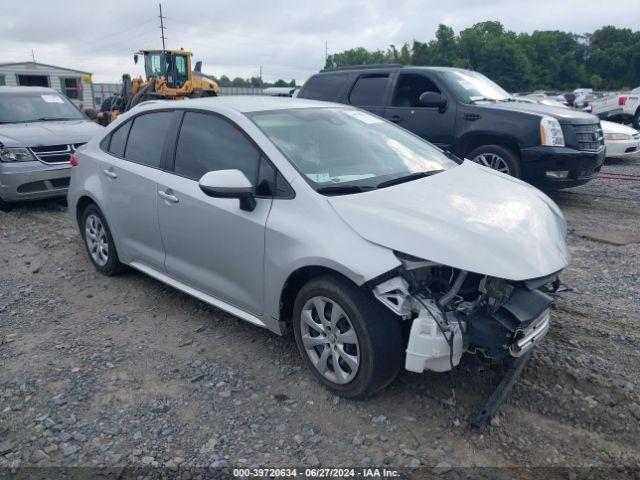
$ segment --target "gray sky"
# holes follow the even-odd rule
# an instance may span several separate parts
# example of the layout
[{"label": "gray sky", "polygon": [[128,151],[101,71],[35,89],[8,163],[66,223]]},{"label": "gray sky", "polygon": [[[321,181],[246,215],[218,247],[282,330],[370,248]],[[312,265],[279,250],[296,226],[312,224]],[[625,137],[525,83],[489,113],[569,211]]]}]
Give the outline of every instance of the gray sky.
[{"label": "gray sky", "polygon": [[[166,17],[168,48],[186,48],[194,53],[193,60],[203,60],[203,71],[208,74],[248,77],[257,75],[262,64],[264,79],[270,81],[280,78],[301,82],[324,65],[325,40],[331,53],[359,46],[374,49],[415,39],[422,41],[433,39],[438,23],[450,24],[456,32],[483,20],[499,20],[510,30],[518,32],[540,30],[561,30],[579,33],[590,32],[604,25],[640,29],[640,4],[638,0],[537,0],[533,2],[522,0],[377,0],[360,1],[334,0],[231,1],[163,0],[163,12]],[[133,65],[132,54],[139,48],[161,48],[157,1],[94,0],[24,0],[0,3],[0,62],[30,60],[33,48],[36,61],[93,72],[95,82],[117,82],[124,72],[139,74],[142,68]]]}]

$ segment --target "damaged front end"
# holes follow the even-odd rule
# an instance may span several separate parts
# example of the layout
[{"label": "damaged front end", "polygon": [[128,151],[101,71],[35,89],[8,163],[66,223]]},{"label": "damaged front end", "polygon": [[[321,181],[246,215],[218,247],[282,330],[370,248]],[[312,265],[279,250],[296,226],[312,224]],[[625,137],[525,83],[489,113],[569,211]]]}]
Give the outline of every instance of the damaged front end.
[{"label": "damaged front end", "polygon": [[543,278],[520,281],[512,281],[465,271],[402,254],[396,253],[402,265],[372,287],[375,297],[393,312],[404,319],[412,322],[406,352],[405,369],[415,372],[429,370],[438,372],[449,371],[459,364],[463,352],[480,353],[490,359],[502,360],[508,357],[519,357],[531,350],[548,332],[552,299],[540,289],[557,286],[558,272]]}]

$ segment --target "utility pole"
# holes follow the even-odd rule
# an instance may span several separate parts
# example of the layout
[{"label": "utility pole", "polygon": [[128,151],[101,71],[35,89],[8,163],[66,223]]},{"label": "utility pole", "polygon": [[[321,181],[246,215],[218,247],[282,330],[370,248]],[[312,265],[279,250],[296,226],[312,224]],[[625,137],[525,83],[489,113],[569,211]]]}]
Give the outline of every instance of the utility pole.
[{"label": "utility pole", "polygon": [[164,51],[166,49],[165,44],[166,36],[165,38],[164,32],[165,28],[163,24],[163,19],[167,18],[162,15],[162,6],[160,2],[159,6],[160,16],[159,14],[160,22],[161,33],[162,45]]},{"label": "utility pole", "polygon": [[260,65],[259,70],[260,85],[261,89],[263,84],[262,75],[262,65]]},{"label": "utility pole", "polygon": [[328,59],[328,43],[329,42],[325,41],[325,67]]},{"label": "utility pole", "polygon": [[33,63],[35,63],[35,59],[34,50],[32,49],[31,48],[32,58]]}]

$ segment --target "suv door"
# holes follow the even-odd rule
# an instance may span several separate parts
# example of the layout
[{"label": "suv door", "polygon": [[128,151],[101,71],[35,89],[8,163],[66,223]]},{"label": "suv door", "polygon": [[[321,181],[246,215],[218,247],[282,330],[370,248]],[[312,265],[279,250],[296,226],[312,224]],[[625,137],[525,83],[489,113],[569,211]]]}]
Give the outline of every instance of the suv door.
[{"label": "suv door", "polygon": [[164,252],[157,217],[157,180],[161,173],[160,168],[163,148],[175,111],[160,111],[139,115],[125,123],[110,135],[102,166],[101,178],[104,195],[109,201],[104,203],[105,214],[117,238],[119,253],[123,261],[139,262],[160,270],[164,270]]},{"label": "suv door", "polygon": [[393,122],[446,150],[451,149],[454,142],[455,132],[456,103],[449,98],[445,110],[441,111],[437,108],[427,108],[418,106],[418,100],[421,94],[428,91],[444,94],[428,73],[407,73],[399,72],[390,104],[386,109],[384,116]]},{"label": "suv door", "polygon": [[176,143],[173,171],[162,173],[158,182],[158,207],[159,223],[166,254],[165,267],[170,276],[200,291],[255,315],[261,315],[263,307],[263,279],[265,226],[273,198],[256,198],[256,208],[252,211],[241,210],[238,199],[209,197],[199,188],[198,181],[206,173],[213,170],[240,169],[254,185],[258,184],[262,153],[236,125],[217,114],[187,111],[184,115]]}]

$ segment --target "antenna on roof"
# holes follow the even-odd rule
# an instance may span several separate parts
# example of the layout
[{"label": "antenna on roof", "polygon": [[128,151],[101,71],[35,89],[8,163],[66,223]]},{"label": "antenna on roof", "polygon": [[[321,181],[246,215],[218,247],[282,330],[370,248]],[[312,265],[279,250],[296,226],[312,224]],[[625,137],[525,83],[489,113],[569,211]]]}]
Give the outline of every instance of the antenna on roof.
[{"label": "antenna on roof", "polygon": [[164,51],[166,49],[165,44],[166,37],[165,36],[164,32],[165,28],[163,24],[163,19],[167,18],[162,15],[162,6],[160,2],[159,7],[160,16],[159,14],[160,22],[161,35],[162,43],[162,47]]}]

